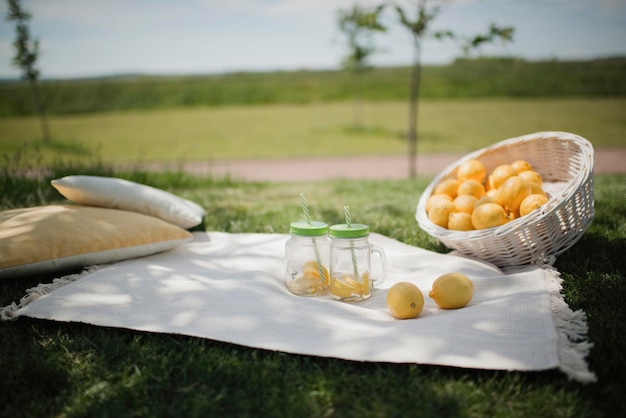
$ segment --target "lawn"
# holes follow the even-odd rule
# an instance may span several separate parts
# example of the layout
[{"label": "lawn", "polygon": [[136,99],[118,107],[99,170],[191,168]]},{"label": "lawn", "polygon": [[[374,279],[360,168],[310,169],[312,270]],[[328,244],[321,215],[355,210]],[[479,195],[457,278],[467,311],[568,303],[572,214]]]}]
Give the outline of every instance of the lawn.
[{"label": "lawn", "polygon": [[[559,371],[529,373],[472,370],[411,364],[370,364],[258,350],[209,340],[174,335],[162,335],[68,323],[58,323],[22,318],[14,322],[0,322],[0,366],[4,372],[0,385],[1,416],[121,416],[308,416],[377,417],[381,416],[460,417],[604,417],[626,415],[622,396],[626,393],[626,339],[625,285],[626,215],[623,204],[626,193],[626,176],[596,176],[595,185],[596,218],[580,241],[557,260],[556,266],[562,273],[565,297],[571,308],[587,312],[590,338],[594,344],[589,359],[591,369],[598,375],[598,383],[583,385],[570,381]],[[67,164],[54,166],[45,178],[21,177],[9,168],[1,175],[2,208],[61,202],[48,180],[71,173],[113,174],[160,187],[194,200],[208,209],[204,229],[231,232],[287,232],[289,222],[301,215],[297,195],[303,191],[312,203],[313,216],[326,219],[332,223],[341,221],[342,205],[349,203],[354,215],[376,231],[407,243],[443,253],[446,249],[419,229],[412,213],[429,179],[389,181],[329,181],[310,183],[250,183],[214,178],[198,178],[179,173],[115,173],[107,165],[86,166]],[[6,280],[0,287],[0,306],[19,300],[26,289],[51,277],[35,277],[22,280]]]},{"label": "lawn", "polygon": [[[12,155],[25,146],[39,149],[39,156],[46,161],[70,157],[76,160],[87,160],[96,155],[106,162],[180,161],[314,156],[369,155],[403,154],[407,150],[405,137],[408,109],[406,101],[364,102],[365,125],[354,127],[352,102],[319,103],[298,105],[284,104],[255,106],[200,107],[55,116],[49,117],[53,143],[45,146],[41,145],[39,120],[34,117],[0,117],[0,154]],[[419,152],[471,151],[504,139],[538,131],[555,130],[574,132],[587,138],[597,147],[626,146],[626,98],[493,99],[428,100],[420,101]]]}]

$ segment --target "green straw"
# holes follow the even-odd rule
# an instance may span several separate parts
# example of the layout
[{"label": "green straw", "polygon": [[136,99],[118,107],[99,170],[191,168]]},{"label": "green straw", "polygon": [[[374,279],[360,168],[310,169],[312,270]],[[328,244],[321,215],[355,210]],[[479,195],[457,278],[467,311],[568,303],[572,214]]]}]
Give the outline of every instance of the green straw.
[{"label": "green straw", "polygon": [[307,224],[311,225],[311,219],[310,214],[304,193],[299,194],[301,206],[305,217],[305,222],[306,220]]},{"label": "green straw", "polygon": [[[315,238],[313,236],[311,239],[313,244],[315,256],[321,281],[324,283],[326,279],[322,264],[321,259]],[[301,206],[305,217],[305,220],[309,226],[312,222],[311,219],[310,214],[304,193],[299,194]]]},{"label": "green straw", "polygon": [[[355,251],[354,248],[354,244],[352,240],[351,239],[350,244],[351,254],[353,266],[353,271],[356,279],[359,277],[358,268]],[[352,228],[351,218],[349,209],[348,205],[344,206],[344,212],[345,222],[348,228]]]}]

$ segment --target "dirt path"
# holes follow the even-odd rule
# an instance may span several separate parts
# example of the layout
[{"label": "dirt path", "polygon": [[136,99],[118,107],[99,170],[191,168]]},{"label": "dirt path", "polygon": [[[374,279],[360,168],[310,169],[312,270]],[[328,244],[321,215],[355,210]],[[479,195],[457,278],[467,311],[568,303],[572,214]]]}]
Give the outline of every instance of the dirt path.
[{"label": "dirt path", "polygon": [[[186,172],[201,176],[230,177],[237,180],[260,181],[312,181],[332,179],[408,179],[409,168],[408,159],[404,154],[395,156],[374,156],[352,157],[316,158],[246,160],[191,162],[184,163],[182,169]],[[626,148],[595,149],[595,161],[594,172],[599,174],[626,173]],[[459,153],[431,154],[419,155],[417,159],[417,171],[419,176],[433,177],[449,165],[453,163],[465,154]],[[152,169],[164,169],[163,165],[154,164],[145,168]],[[172,166],[173,170],[180,166]]]}]

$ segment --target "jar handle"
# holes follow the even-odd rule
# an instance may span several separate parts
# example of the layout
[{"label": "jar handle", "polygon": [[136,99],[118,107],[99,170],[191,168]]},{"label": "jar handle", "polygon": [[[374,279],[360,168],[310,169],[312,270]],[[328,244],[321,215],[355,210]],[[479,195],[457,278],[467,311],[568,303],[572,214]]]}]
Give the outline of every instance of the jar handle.
[{"label": "jar handle", "polygon": [[380,247],[372,244],[372,254],[378,254],[380,258],[382,271],[382,277],[379,278],[378,275],[372,277],[372,282],[377,285],[385,281],[387,277],[387,263],[386,256],[384,250]]}]

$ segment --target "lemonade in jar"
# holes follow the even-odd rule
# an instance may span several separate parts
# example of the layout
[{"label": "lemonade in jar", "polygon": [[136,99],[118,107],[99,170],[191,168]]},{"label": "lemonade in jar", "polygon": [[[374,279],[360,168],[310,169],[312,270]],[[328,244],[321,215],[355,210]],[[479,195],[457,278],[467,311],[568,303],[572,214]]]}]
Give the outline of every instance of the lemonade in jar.
[{"label": "lemonade in jar", "polygon": [[285,285],[290,292],[299,296],[318,296],[324,294],[328,290],[330,278],[329,273],[329,251],[330,243],[328,237],[329,224],[313,221],[311,222],[294,222],[290,224],[290,236],[285,246]]}]

